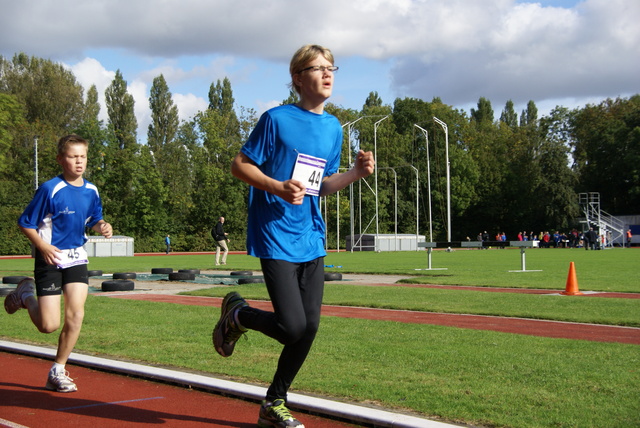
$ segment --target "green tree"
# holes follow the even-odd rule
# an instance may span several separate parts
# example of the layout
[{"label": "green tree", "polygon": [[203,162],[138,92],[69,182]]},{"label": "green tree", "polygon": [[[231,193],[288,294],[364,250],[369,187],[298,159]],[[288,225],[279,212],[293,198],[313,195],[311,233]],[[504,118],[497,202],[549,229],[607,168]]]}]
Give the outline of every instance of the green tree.
[{"label": "green tree", "polygon": [[105,92],[107,110],[109,121],[109,125],[120,149],[134,149],[137,144],[137,120],[135,116],[134,107],[135,102],[133,96],[127,92],[127,83],[124,79],[120,70],[117,70],[114,79]]},{"label": "green tree", "polygon": [[471,120],[476,122],[479,126],[481,125],[492,124],[494,120],[494,112],[491,103],[487,98],[481,97],[478,102],[477,109],[471,109]]},{"label": "green tree", "polygon": [[552,227],[567,229],[573,225],[579,214],[578,200],[575,188],[577,183],[576,176],[569,166],[570,140],[570,122],[573,114],[566,108],[557,106],[548,117],[542,118],[540,122],[543,139],[538,151],[536,160],[540,168],[540,179],[536,190],[537,200],[546,201],[538,208],[542,211],[544,221]]},{"label": "green tree", "polygon": [[587,105],[576,114],[573,124],[575,167],[579,177],[578,192],[599,192],[602,209],[615,215],[629,214],[640,212],[640,94],[627,98],[608,99],[597,105]]},{"label": "green tree", "polygon": [[54,62],[20,53],[15,55],[12,62],[0,57],[0,92],[13,94],[24,107],[26,120],[31,123],[39,122],[47,124],[56,134],[61,135],[68,133],[81,122],[83,105],[83,88],[76,80],[72,72],[61,65]]},{"label": "green tree", "polygon": [[534,102],[535,101],[530,100],[527,105],[526,109],[522,111],[520,119],[520,127],[532,129],[536,129],[538,125],[538,111],[537,107]]},{"label": "green tree", "polygon": [[383,102],[377,91],[374,91],[370,92],[364,104],[363,109],[366,109],[372,107],[382,107],[383,103]]},{"label": "green tree", "polygon": [[154,79],[150,93],[149,101],[150,105],[152,122],[148,127],[147,143],[152,151],[157,154],[170,142],[174,139],[179,125],[178,110],[177,106],[173,102],[171,93],[165,80],[162,74]]},{"label": "green tree", "polygon": [[290,89],[288,98],[282,101],[280,105],[295,104],[299,101],[299,97],[296,91],[292,89]]},{"label": "green tree", "polygon": [[229,114],[233,112],[235,102],[230,80],[226,77],[222,81],[218,80],[215,85],[212,83],[209,90],[209,109],[213,110],[217,110],[224,114]]},{"label": "green tree", "polygon": [[514,107],[514,104],[512,100],[508,100],[505,105],[505,107],[502,112],[500,118],[500,122],[504,123],[511,128],[514,129],[518,126],[518,117]]}]

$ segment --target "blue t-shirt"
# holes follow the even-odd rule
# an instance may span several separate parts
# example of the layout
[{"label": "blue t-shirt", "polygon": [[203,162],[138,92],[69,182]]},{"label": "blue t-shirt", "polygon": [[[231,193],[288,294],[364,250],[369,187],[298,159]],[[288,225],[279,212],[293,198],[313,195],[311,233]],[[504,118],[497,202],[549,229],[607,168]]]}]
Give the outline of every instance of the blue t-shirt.
[{"label": "blue t-shirt", "polygon": [[39,187],[31,201],[18,220],[18,224],[23,228],[37,229],[39,236],[46,242],[61,250],[77,248],[85,244],[87,240],[84,228],[93,226],[103,218],[101,200],[96,186],[85,180],[83,185],[79,187],[73,186],[66,182],[61,175],[46,182]]},{"label": "blue t-shirt", "polygon": [[[256,164],[265,175],[280,181],[291,179],[298,154],[308,155],[326,160],[323,178],[336,173],[339,169],[342,141],[342,129],[338,119],[328,113],[318,114],[302,109],[295,105],[291,104],[273,108],[262,115],[241,151]],[[279,197],[262,190],[251,187],[249,198],[249,212],[247,242],[248,254],[259,258],[283,260],[296,263],[306,262],[326,255],[325,248],[325,225],[320,210],[318,196],[305,196],[302,205],[292,205]]]}]

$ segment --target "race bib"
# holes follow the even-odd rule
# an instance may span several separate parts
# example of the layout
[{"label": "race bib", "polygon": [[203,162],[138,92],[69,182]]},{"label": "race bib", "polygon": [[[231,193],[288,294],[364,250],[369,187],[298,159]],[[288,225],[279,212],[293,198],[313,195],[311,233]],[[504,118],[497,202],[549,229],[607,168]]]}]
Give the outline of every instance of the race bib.
[{"label": "race bib", "polygon": [[327,160],[299,153],[297,158],[292,177],[294,179],[302,182],[306,187],[306,194],[315,196],[319,196],[321,186],[325,167]]},{"label": "race bib", "polygon": [[57,257],[58,261],[57,265],[58,269],[64,269],[75,266],[84,264],[88,264],[88,255],[84,247],[78,247],[74,249],[68,249],[62,250]]}]

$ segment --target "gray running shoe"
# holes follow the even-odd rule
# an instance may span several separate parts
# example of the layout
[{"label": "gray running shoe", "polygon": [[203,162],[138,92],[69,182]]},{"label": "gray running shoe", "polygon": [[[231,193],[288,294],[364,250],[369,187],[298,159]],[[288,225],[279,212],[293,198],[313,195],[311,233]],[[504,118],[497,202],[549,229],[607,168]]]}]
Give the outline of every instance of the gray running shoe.
[{"label": "gray running shoe", "polygon": [[67,371],[62,372],[64,373],[55,374],[51,372],[49,373],[47,382],[45,386],[46,390],[50,390],[64,393],[73,392],[77,390],[77,388],[72,378],[69,377]]},{"label": "gray running shoe", "polygon": [[13,291],[5,297],[4,304],[5,309],[8,314],[13,314],[18,310],[22,308],[26,308],[23,302],[23,296],[26,294],[35,294],[35,287],[33,282],[33,278],[26,278],[21,280],[14,291]]},{"label": "gray running shoe", "polygon": [[215,327],[212,333],[212,338],[215,349],[221,356],[228,357],[232,355],[236,342],[247,330],[236,324],[234,319],[234,315],[237,310],[248,305],[244,299],[236,292],[230,292],[224,297],[221,307],[221,313],[220,318]]},{"label": "gray running shoe", "polygon": [[262,428],[278,427],[279,428],[288,428],[292,427],[299,428],[304,428],[303,424],[292,416],[289,410],[285,405],[285,400],[278,399],[271,402],[263,402],[262,406],[261,406],[257,425]]}]

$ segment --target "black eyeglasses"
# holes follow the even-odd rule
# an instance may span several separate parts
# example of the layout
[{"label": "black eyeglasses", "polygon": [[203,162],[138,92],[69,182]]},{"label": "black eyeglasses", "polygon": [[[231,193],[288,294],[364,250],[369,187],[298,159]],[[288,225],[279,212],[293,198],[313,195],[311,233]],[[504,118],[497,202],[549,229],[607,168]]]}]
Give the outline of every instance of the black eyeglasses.
[{"label": "black eyeglasses", "polygon": [[340,68],[336,66],[310,66],[299,71],[298,73],[301,73],[305,71],[317,72],[320,71],[324,72],[325,70],[331,72],[335,72]]}]

